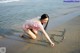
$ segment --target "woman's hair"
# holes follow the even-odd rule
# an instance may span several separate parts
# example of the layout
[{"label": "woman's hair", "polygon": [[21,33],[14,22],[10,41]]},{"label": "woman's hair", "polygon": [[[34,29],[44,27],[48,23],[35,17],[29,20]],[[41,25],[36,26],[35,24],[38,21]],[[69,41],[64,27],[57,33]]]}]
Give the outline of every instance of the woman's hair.
[{"label": "woman's hair", "polygon": [[[46,30],[49,20],[49,16],[47,14],[43,14],[43,16],[42,14],[40,20],[42,20],[46,18],[48,18],[48,22],[46,24],[44,28]],[[42,24],[43,26],[43,23]]]}]

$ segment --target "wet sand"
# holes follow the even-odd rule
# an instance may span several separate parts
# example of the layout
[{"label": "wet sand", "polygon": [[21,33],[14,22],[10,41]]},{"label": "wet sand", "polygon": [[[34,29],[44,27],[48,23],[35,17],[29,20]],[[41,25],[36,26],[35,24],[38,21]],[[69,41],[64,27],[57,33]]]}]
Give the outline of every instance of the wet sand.
[{"label": "wet sand", "polygon": [[[64,29],[65,27],[66,31],[66,32],[64,36],[65,37],[63,41],[59,43],[56,43],[55,41],[55,45],[53,48],[46,42],[48,41],[44,41],[43,42],[41,37],[41,40],[32,40],[27,38],[27,39],[20,38],[18,33],[17,36],[6,36],[6,37],[2,35],[0,35],[0,47],[6,47],[6,49],[7,53],[80,53],[80,40],[79,42],[80,38],[79,40],[80,34],[80,16],[77,17],[73,18],[75,19],[70,20],[67,22],[59,26],[54,29],[51,30],[47,33],[53,33],[51,34],[55,33],[53,34],[59,34],[58,31],[60,31]],[[44,37],[43,39],[46,40]]]}]

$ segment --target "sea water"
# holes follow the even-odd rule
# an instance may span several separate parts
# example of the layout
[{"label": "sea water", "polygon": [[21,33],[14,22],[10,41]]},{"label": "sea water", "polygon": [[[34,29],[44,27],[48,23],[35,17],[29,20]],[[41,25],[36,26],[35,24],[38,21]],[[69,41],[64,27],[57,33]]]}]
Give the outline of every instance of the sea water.
[{"label": "sea water", "polygon": [[[78,11],[80,11],[79,8],[80,10],[80,2],[63,2],[66,0],[0,0],[0,33],[4,30],[5,31],[9,29],[18,30],[19,31],[23,29],[21,29],[23,22],[24,24],[25,20],[30,19],[35,17],[40,16],[45,13],[49,15],[51,21],[52,20],[53,22],[56,18],[60,18],[58,19],[57,20],[58,24],[60,23],[58,21],[63,15],[64,17],[61,19],[66,18],[64,20],[68,18],[64,16],[65,15]],[[51,24],[52,25],[54,25],[51,27],[56,26],[57,22],[55,25]],[[68,16],[69,19],[71,17]],[[61,21],[60,25],[62,23]]]}]

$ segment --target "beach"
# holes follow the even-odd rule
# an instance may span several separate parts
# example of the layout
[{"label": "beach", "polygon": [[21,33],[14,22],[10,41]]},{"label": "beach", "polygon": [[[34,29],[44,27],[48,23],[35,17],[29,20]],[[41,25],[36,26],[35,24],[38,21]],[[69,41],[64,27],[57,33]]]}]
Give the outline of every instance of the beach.
[{"label": "beach", "polygon": [[78,16],[73,19],[61,25],[56,27],[55,29],[51,30],[51,32],[49,30],[49,33],[53,33],[55,34],[56,32],[64,29],[65,27],[66,31],[65,36],[63,37],[65,37],[63,41],[59,43],[55,43],[55,46],[53,48],[47,43],[38,41],[38,40],[23,39],[22,38],[13,36],[11,37],[7,36],[9,37],[6,37],[0,38],[0,47],[6,47],[7,53],[46,53],[44,52],[49,53],[79,53],[80,51],[80,40],[79,42],[80,38],[79,40],[80,34],[80,16]]},{"label": "beach", "polygon": [[[6,48],[6,53],[80,53],[80,43],[79,39],[80,35],[80,3],[78,2],[73,2],[75,3],[71,2],[72,3],[63,2],[63,0],[49,0],[51,1],[47,0],[46,1],[44,0],[35,0],[37,1],[31,0],[7,0],[3,1],[1,0],[0,3],[0,50],[2,47]],[[40,33],[37,39],[35,40],[29,39],[29,38],[27,35],[26,38],[22,38],[19,36],[25,32],[22,30],[22,26],[26,20],[34,18],[39,16],[39,17],[43,14],[45,13],[48,14],[50,19],[49,22],[49,24],[46,32],[47,32],[50,37],[54,38],[53,42],[55,43],[55,46],[52,48],[49,43],[44,36]],[[64,35],[62,32],[64,32],[65,31]],[[56,35],[55,36],[55,37],[52,36]],[[0,51],[1,53],[1,49]],[[63,36],[60,36],[61,35]]]}]

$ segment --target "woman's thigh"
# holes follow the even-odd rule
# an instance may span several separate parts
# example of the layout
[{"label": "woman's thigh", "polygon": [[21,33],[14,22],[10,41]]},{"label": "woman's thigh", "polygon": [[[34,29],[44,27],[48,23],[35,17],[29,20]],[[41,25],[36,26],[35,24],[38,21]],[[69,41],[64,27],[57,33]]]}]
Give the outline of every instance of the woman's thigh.
[{"label": "woman's thigh", "polygon": [[38,31],[34,29],[29,29],[36,35],[38,35]]},{"label": "woman's thigh", "polygon": [[24,30],[24,32],[28,34],[32,39],[36,39],[36,35],[29,29],[28,30]]}]

